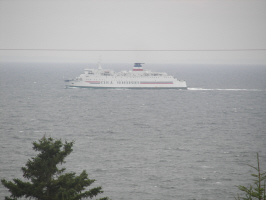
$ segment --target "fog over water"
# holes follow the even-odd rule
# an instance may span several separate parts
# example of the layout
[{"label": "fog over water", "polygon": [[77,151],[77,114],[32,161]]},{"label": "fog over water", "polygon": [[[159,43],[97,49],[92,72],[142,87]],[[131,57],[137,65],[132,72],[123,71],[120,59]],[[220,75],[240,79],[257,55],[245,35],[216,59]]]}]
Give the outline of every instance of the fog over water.
[{"label": "fog over water", "polygon": [[[1,0],[0,5],[0,61],[35,62],[86,62],[97,61],[100,54],[105,62],[114,63],[127,63],[140,62],[151,63],[218,64],[266,64],[266,1],[262,0],[181,0],[134,0],[113,0],[109,1],[103,0],[92,1],[76,0],[57,0],[51,1],[17,0],[7,1]],[[47,50],[83,50],[74,52],[64,51],[39,51],[40,49]],[[142,50],[179,50],[177,51],[163,51],[155,52]],[[99,50],[116,50],[114,51],[97,51]],[[127,50],[139,50],[131,52]]]}]

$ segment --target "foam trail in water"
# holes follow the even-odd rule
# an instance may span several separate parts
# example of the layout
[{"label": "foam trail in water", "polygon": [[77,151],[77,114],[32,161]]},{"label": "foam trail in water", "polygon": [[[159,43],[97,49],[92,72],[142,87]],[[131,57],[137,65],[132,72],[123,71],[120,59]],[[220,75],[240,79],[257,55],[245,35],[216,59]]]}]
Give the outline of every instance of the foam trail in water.
[{"label": "foam trail in water", "polygon": [[255,89],[217,89],[219,88],[214,89],[200,88],[188,88],[188,90],[197,91],[261,91],[263,90]]}]

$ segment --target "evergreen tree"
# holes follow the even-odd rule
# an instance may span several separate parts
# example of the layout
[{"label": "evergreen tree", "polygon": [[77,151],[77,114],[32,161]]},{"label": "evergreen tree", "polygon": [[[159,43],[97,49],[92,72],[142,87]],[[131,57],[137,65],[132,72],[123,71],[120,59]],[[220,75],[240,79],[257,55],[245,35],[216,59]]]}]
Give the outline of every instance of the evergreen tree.
[{"label": "evergreen tree", "polygon": [[245,193],[245,197],[240,197],[239,194],[237,198],[235,197],[236,200],[250,200],[255,199],[262,200],[266,200],[266,187],[265,183],[266,177],[266,172],[262,173],[260,167],[259,159],[259,155],[257,152],[257,167],[256,167],[249,165],[250,167],[254,168],[257,172],[257,174],[250,174],[257,179],[254,180],[254,186],[250,185],[248,189],[247,187],[240,185],[237,188]]},{"label": "evergreen tree", "polygon": [[[95,180],[87,178],[89,177],[85,170],[78,176],[73,172],[64,174],[65,168],[58,169],[58,164],[65,163],[65,158],[73,151],[72,148],[74,142],[65,142],[64,144],[59,140],[44,137],[38,141],[40,142],[33,142],[33,150],[40,152],[36,157],[32,157],[26,164],[26,166],[21,168],[23,172],[23,177],[29,180],[31,182],[25,182],[19,179],[13,179],[13,182],[2,179],[1,181],[4,186],[9,189],[11,196],[9,197],[5,197],[6,200],[16,200],[22,197],[39,200],[79,200],[83,198],[92,198],[103,192],[101,187],[97,187],[87,190],[86,187],[90,186]],[[110,198],[104,197],[100,200],[106,200]]]}]

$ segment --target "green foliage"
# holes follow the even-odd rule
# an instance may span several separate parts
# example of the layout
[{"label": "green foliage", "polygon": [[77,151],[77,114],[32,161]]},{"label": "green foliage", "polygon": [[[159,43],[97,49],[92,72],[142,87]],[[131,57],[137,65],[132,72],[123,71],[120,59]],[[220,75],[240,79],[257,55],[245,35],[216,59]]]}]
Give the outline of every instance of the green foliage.
[{"label": "green foliage", "polygon": [[245,193],[245,197],[240,197],[239,194],[237,198],[235,197],[236,200],[251,200],[255,199],[262,200],[266,200],[266,188],[265,184],[266,176],[266,172],[262,173],[260,169],[259,160],[259,155],[257,152],[257,167],[256,167],[249,165],[250,167],[254,168],[257,172],[257,174],[250,174],[254,177],[255,177],[253,184],[253,187],[251,184],[249,188],[248,188],[239,184],[238,189],[244,192]]},{"label": "green foliage", "polygon": [[[65,168],[58,169],[58,164],[65,163],[65,158],[73,151],[72,148],[74,142],[66,142],[63,144],[61,140],[56,140],[44,137],[38,141],[40,142],[33,142],[33,149],[38,152],[41,152],[35,157],[33,157],[27,161],[26,166],[21,168],[23,172],[23,177],[29,180],[29,182],[24,182],[18,179],[13,179],[13,182],[2,179],[1,181],[4,186],[9,189],[11,196],[9,197],[5,197],[5,200],[16,200],[19,198],[27,198],[39,200],[79,200],[83,198],[92,198],[103,192],[101,187],[96,187],[89,190],[85,189],[92,184],[95,180],[87,178],[89,177],[85,170],[78,176],[73,172],[64,174]],[[100,200],[106,200],[109,198],[105,197]]]}]

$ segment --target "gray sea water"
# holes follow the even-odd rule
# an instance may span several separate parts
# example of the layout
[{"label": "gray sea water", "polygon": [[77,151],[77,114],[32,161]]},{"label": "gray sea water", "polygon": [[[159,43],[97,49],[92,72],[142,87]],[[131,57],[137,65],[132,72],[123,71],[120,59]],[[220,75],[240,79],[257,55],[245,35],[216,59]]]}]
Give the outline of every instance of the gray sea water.
[{"label": "gray sea water", "polygon": [[[256,151],[260,154],[261,168],[266,172],[266,66],[223,66],[147,65],[145,67],[154,71],[164,71],[181,79],[186,79],[189,90],[139,90],[117,89],[65,89],[63,79],[78,76],[85,67],[91,67],[95,65],[73,64],[26,63],[0,63],[0,136],[0,177],[10,180],[22,177],[21,167],[25,166],[28,159],[36,154],[32,149],[32,142],[40,139],[44,135],[64,140],[75,141],[73,153],[68,157],[64,166],[67,170],[79,173],[83,170],[87,170],[89,177],[97,180],[91,187],[102,186],[104,191],[103,196],[107,196],[115,200],[167,200],[171,199],[188,200],[218,200],[233,199],[239,192],[236,186],[240,184],[248,186],[253,178],[249,175],[255,172],[248,165],[256,165]],[[117,70],[131,70],[132,64],[118,65],[101,65],[105,68]],[[0,200],[10,193],[0,184]]]}]

